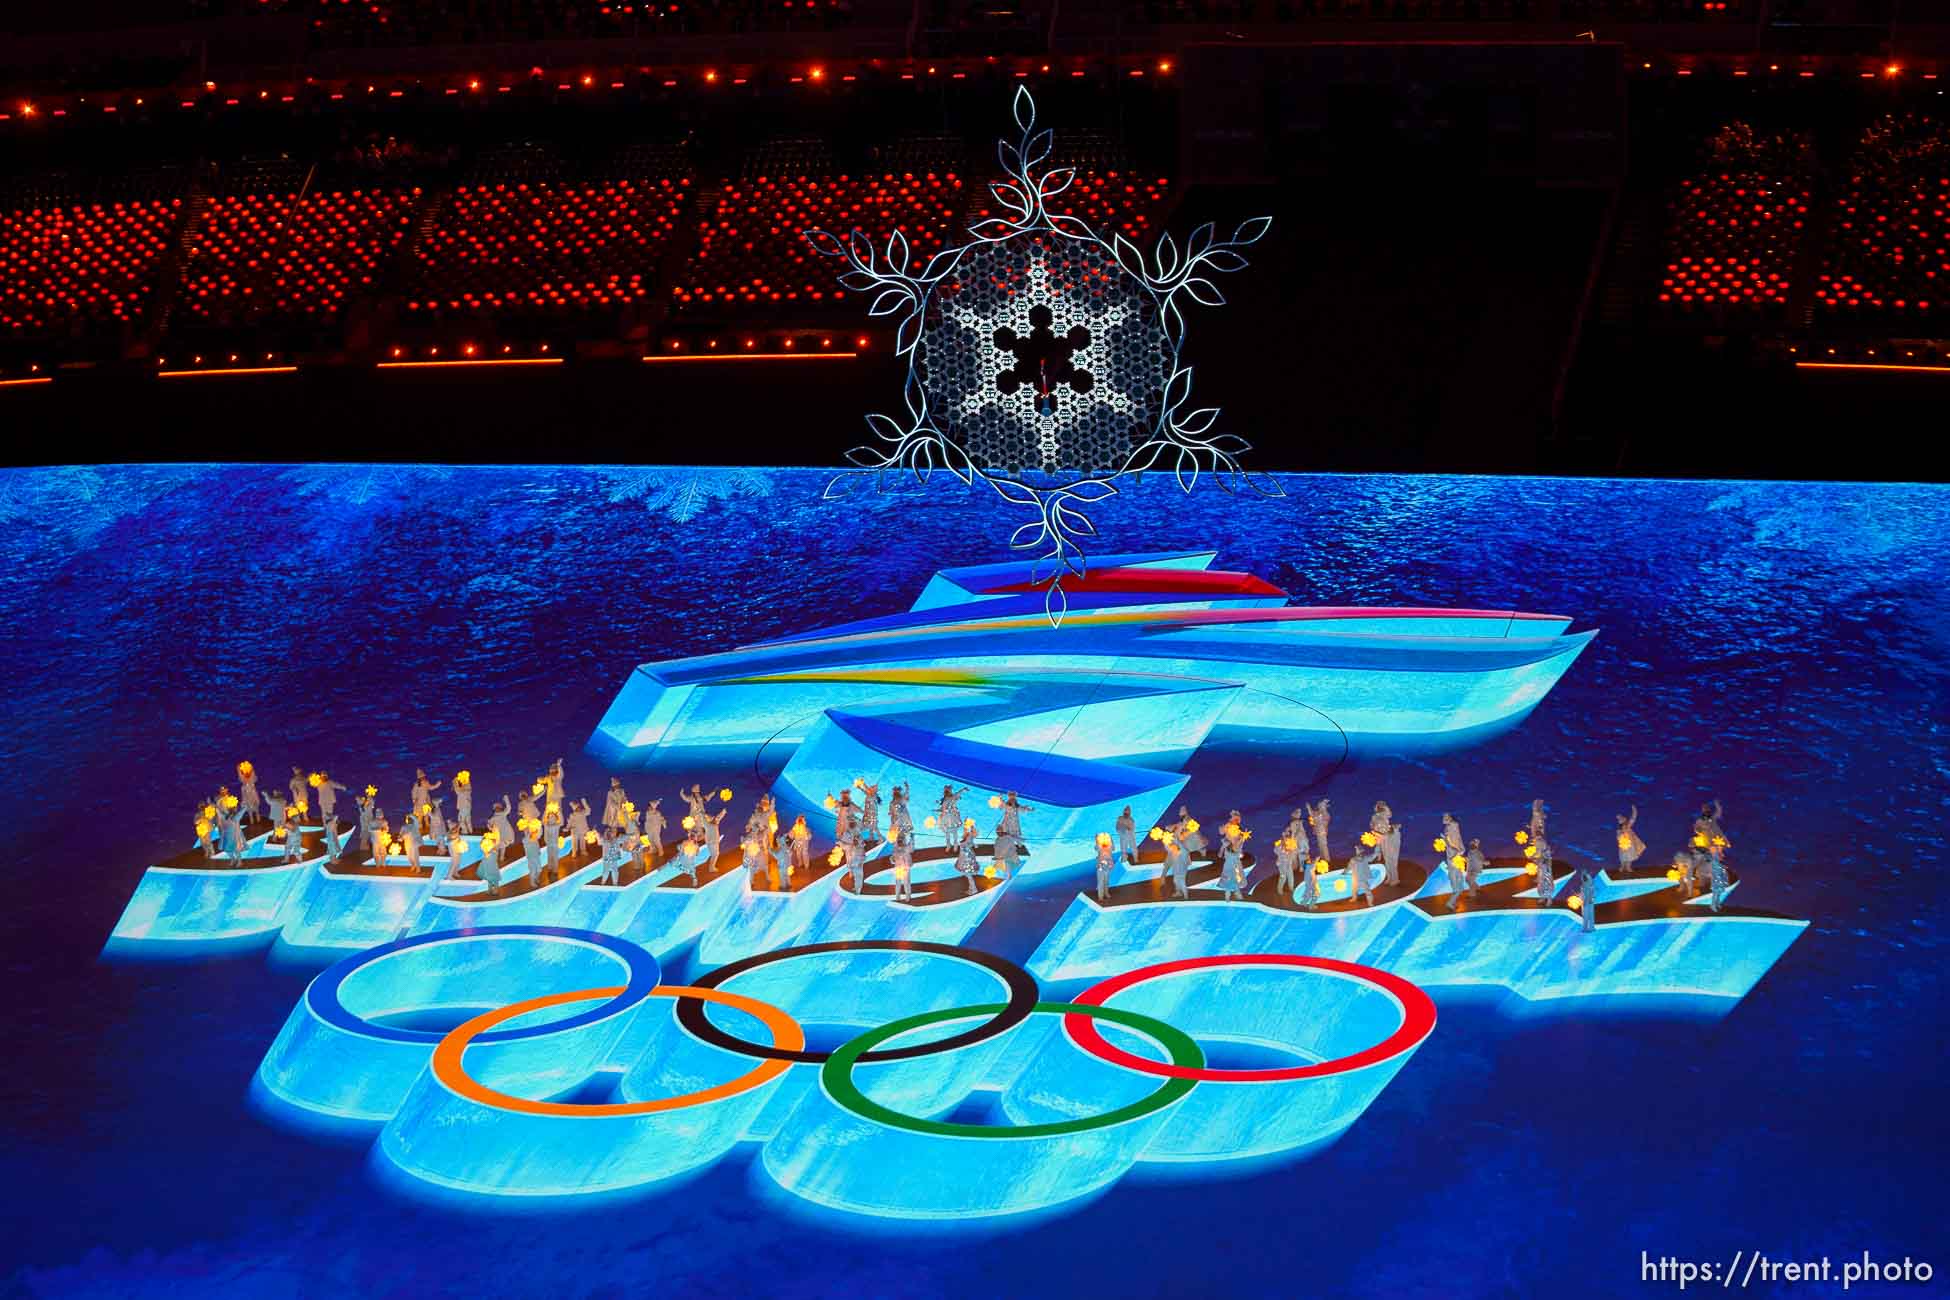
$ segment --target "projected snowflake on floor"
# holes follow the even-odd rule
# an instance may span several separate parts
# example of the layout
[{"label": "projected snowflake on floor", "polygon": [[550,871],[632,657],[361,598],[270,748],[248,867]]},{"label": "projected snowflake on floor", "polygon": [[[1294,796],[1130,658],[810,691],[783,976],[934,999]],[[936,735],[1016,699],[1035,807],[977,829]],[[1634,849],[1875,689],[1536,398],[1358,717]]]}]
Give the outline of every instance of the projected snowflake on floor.
[{"label": "projected snowflake on floor", "polygon": [[943,249],[918,266],[899,228],[878,249],[862,230],[804,232],[815,251],[848,263],[840,281],[855,292],[873,292],[871,314],[898,317],[896,353],[908,359],[904,420],[874,413],[866,418],[876,441],[847,453],[857,470],[834,477],[824,495],[841,496],[868,473],[883,487],[888,471],[908,470],[921,482],[943,468],[965,484],[984,482],[1006,500],[1036,512],[1012,537],[1012,546],[1052,562],[1043,584],[1049,617],[1058,622],[1066,605],[1062,578],[1084,573],[1082,540],[1095,535],[1088,507],[1117,493],[1120,478],[1169,469],[1187,493],[1207,473],[1225,489],[1283,495],[1272,480],[1243,470],[1237,458],[1250,447],[1237,435],[1214,432],[1218,408],[1190,408],[1191,370],[1181,359],[1185,330],[1182,299],[1215,306],[1225,301],[1210,277],[1248,265],[1240,250],[1263,237],[1272,219],[1253,217],[1220,241],[1211,222],[1196,229],[1183,248],[1166,232],[1150,258],[1119,232],[1106,239],[1076,216],[1048,208],[1076,177],[1072,168],[1046,168],[1053,134],[1036,130],[1033,97],[1019,86],[1013,105],[1021,139],[997,145],[1004,178],[990,188],[1004,212],[970,228],[971,242]]}]

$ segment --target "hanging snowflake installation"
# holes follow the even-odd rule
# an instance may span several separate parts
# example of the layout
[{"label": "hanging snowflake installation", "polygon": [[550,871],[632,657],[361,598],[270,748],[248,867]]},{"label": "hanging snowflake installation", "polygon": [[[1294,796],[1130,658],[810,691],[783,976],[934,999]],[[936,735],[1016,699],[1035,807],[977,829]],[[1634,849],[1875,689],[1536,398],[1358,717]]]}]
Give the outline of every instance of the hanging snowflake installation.
[{"label": "hanging snowflake installation", "polygon": [[1015,529],[1010,545],[1052,562],[1045,605],[1053,624],[1065,609],[1064,575],[1084,575],[1083,540],[1095,535],[1088,508],[1118,493],[1118,480],[1169,468],[1186,493],[1207,473],[1228,493],[1245,486],[1266,496],[1285,495],[1275,481],[1240,468],[1245,439],[1213,431],[1218,408],[1190,408],[1191,368],[1181,362],[1185,299],[1214,307],[1225,302],[1211,277],[1246,267],[1241,249],[1263,238],[1272,219],[1250,218],[1223,241],[1209,222],[1194,231],[1183,249],[1165,232],[1150,258],[1119,232],[1106,240],[1081,219],[1046,206],[1074,182],[1074,168],[1045,168],[1053,133],[1036,129],[1033,97],[1019,86],[1012,106],[1020,140],[997,145],[1004,178],[990,188],[1005,213],[970,227],[970,242],[941,250],[919,266],[899,228],[877,249],[864,232],[804,231],[813,250],[847,263],[840,282],[857,292],[873,292],[872,316],[898,316],[895,351],[909,360],[903,392],[905,420],[874,413],[866,418],[875,441],[847,452],[855,469],[833,477],[824,496],[844,495],[866,474],[884,487],[888,471],[909,470],[921,483],[943,468],[965,484],[981,483],[1037,516]]}]

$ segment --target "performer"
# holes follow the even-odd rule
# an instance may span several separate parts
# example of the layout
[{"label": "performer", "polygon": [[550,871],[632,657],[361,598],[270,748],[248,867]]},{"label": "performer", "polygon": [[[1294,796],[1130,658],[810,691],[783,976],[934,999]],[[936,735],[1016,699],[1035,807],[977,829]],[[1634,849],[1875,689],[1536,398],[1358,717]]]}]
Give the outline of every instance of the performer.
[{"label": "performer", "polygon": [[453,792],[456,803],[455,820],[461,834],[471,835],[475,832],[472,820],[472,794],[471,773],[464,770],[457,772],[453,780]]},{"label": "performer", "polygon": [[541,883],[541,825],[538,819],[524,816],[518,823],[523,833],[522,849],[526,865],[526,873],[531,889],[539,888]]},{"label": "performer", "polygon": [[913,852],[911,844],[897,838],[891,851],[892,868],[894,880],[894,898],[898,901],[912,902],[911,875],[913,863]]},{"label": "performer", "polygon": [[1319,900],[1320,875],[1329,863],[1324,856],[1310,864],[1305,862],[1303,857],[1301,868],[1303,875],[1300,904],[1303,909],[1310,911],[1314,910]]},{"label": "performer", "polygon": [[[244,830],[244,816],[240,803],[236,810],[224,812],[220,803],[219,822],[223,838],[233,867],[242,867],[245,837]],[[329,845],[331,829],[328,822],[327,835]]]},{"label": "performer", "polygon": [[765,883],[763,877],[768,861],[761,839],[749,836],[740,841],[741,863],[747,874],[747,885],[749,890],[757,891],[763,888]]},{"label": "performer", "polygon": [[1546,825],[1546,807],[1543,799],[1533,799],[1531,806],[1530,817],[1527,828],[1530,837],[1536,842],[1545,839]]},{"label": "performer", "polygon": [[337,823],[335,814],[327,812],[320,817],[323,842],[327,861],[336,861],[343,849],[337,833]]},{"label": "performer", "polygon": [[[1191,853],[1184,840],[1168,832],[1164,839],[1166,850],[1165,871],[1172,881],[1178,897],[1189,899],[1188,874],[1191,858]],[[1181,816],[1184,811],[1181,807]]]},{"label": "performer", "polygon": [[1186,807],[1181,804],[1179,827],[1177,837],[1186,853],[1189,862],[1191,856],[1205,849],[1208,844],[1196,819],[1190,815]]},{"label": "performer", "polygon": [[403,818],[400,837],[403,844],[409,870],[417,874],[420,869],[420,835],[418,818],[410,815]]},{"label": "performer", "polygon": [[1620,874],[1631,875],[1635,863],[1644,853],[1646,845],[1635,829],[1638,814],[1636,806],[1632,804],[1629,815],[1616,815],[1618,826],[1616,838]]},{"label": "performer", "polygon": [[938,825],[944,836],[945,848],[956,849],[963,819],[959,807],[959,797],[968,792],[969,787],[964,786],[957,788],[944,784],[941,797],[937,806]]},{"label": "performer", "polygon": [[707,800],[701,789],[701,784],[694,782],[689,791],[680,791],[680,796],[686,803],[689,815],[701,821],[704,813]]},{"label": "performer", "polygon": [[490,897],[496,892],[502,881],[502,854],[507,841],[498,839],[495,831],[491,830],[483,834],[480,844],[482,855],[480,870],[481,879],[487,884]]},{"label": "performer", "polygon": [[626,856],[623,847],[621,838],[613,827],[605,827],[599,833],[599,847],[603,869],[598,882],[607,885],[616,885],[620,883],[620,871]]},{"label": "performer", "polygon": [[867,784],[863,782],[860,787],[863,796],[860,820],[863,843],[870,844],[878,842],[882,839],[879,822],[880,794],[878,784]]},{"label": "performer", "polygon": [[1312,828],[1317,848],[1317,856],[1324,860],[1332,860],[1329,848],[1330,801],[1323,797],[1317,804],[1309,807],[1307,811],[1307,823]]},{"label": "performer", "polygon": [[809,869],[810,856],[809,849],[811,833],[804,814],[798,816],[788,832],[789,872],[793,870],[804,871]]},{"label": "performer", "polygon": [[1365,895],[1370,906],[1374,906],[1375,898],[1370,867],[1379,858],[1380,838],[1370,832],[1363,836],[1360,846],[1349,861],[1348,868],[1351,878],[1352,897],[1357,898]]},{"label": "performer", "polygon": [[417,768],[415,781],[411,789],[411,806],[416,811],[430,802],[432,792],[440,787],[444,782],[430,780],[424,768]]},{"label": "performer", "polygon": [[1580,901],[1581,927],[1584,932],[1592,932],[1595,928],[1595,914],[1597,903],[1595,892],[1595,878],[1588,862],[1580,861],[1577,872],[1578,893]]},{"label": "performer", "polygon": [[1481,873],[1488,863],[1481,847],[1480,839],[1472,838],[1468,843],[1468,852],[1465,857],[1464,877],[1468,896],[1472,898],[1477,897]]},{"label": "performer", "polygon": [[1222,835],[1223,863],[1221,873],[1223,897],[1228,900],[1237,900],[1243,897],[1244,879],[1243,856],[1243,843],[1249,834],[1237,823],[1235,811],[1234,820],[1229,820]]},{"label": "performer", "polygon": [[956,846],[955,870],[964,876],[966,883],[966,892],[972,894],[976,889],[975,879],[978,868],[975,852],[976,838],[976,828],[973,818],[963,820],[961,837]]},{"label": "performer", "polygon": [[[663,837],[667,822],[660,809],[661,799],[652,799],[643,811],[642,819],[643,827],[642,835],[645,850],[651,863],[663,854]],[[584,800],[585,809],[588,803]]]},{"label": "performer", "polygon": [[708,852],[708,861],[713,864],[718,860],[721,850],[721,824],[727,810],[721,809],[714,815],[699,815],[699,829],[703,830],[705,846]]},{"label": "performer", "polygon": [[283,860],[286,864],[296,862],[302,859],[302,828],[297,818],[294,816],[287,819]]},{"label": "performer", "polygon": [[[1100,833],[1096,840],[1096,858],[1095,865],[1096,887],[1096,896],[1099,902],[1106,901],[1111,869],[1114,861],[1113,841],[1110,835]],[[1125,817],[1119,819],[1120,829],[1129,816],[1129,811],[1127,807]]]},{"label": "performer", "polygon": [[1461,833],[1459,824],[1451,812],[1443,812],[1442,817],[1442,837],[1444,844],[1442,851],[1445,856],[1458,856],[1464,853],[1465,843]]},{"label": "performer", "polygon": [[852,831],[856,820],[856,809],[851,800],[851,787],[841,790],[837,797],[828,794],[835,820],[834,838],[836,843],[844,841]]},{"label": "performer", "polygon": [[1298,859],[1297,842],[1290,833],[1275,841],[1276,864],[1278,871],[1276,893],[1291,896],[1297,886],[1294,871]]},{"label": "performer", "polygon": [[426,808],[430,840],[444,847],[449,838],[449,830],[443,807],[444,797],[433,797],[422,807]]},{"label": "performer", "polygon": [[377,867],[385,867],[390,862],[391,834],[388,821],[382,810],[374,808],[373,865]]},{"label": "performer", "polygon": [[889,820],[895,842],[906,844],[911,852],[913,845],[913,823],[910,809],[908,788],[903,785],[895,785],[890,793]]},{"label": "performer", "polygon": [[538,802],[539,792],[534,788],[543,784],[539,780],[530,786],[518,799],[517,812],[517,821],[540,821],[540,810]]},{"label": "performer", "polygon": [[1711,908],[1713,912],[1719,913],[1730,884],[1726,867],[1721,855],[1717,850],[1708,853],[1708,865],[1712,895]]},{"label": "performer", "polygon": [[705,859],[702,832],[694,827],[686,832],[686,837],[678,845],[676,861],[679,870],[695,883],[699,866]]},{"label": "performer", "polygon": [[269,819],[275,828],[286,824],[291,806],[285,795],[282,791],[273,790],[266,792],[265,797],[269,810]]},{"label": "performer", "polygon": [[348,787],[331,779],[329,774],[321,773],[317,791],[318,810],[322,819],[330,819],[334,816],[337,793],[346,790]]},{"label": "performer", "polygon": [[1127,865],[1135,865],[1137,860],[1136,824],[1131,807],[1126,805],[1115,823],[1118,849]]},{"label": "performer", "polygon": [[363,793],[357,798],[358,816],[358,846],[361,851],[369,850],[372,846],[372,839],[376,806],[376,795],[371,793]]},{"label": "performer", "polygon": [[546,800],[561,806],[565,799],[565,773],[563,759],[559,756],[551,765],[544,777]]},{"label": "performer", "polygon": [[1010,819],[1006,807],[993,835],[993,862],[1003,879],[1011,878],[1018,868],[1021,843],[1019,837],[1008,829]]},{"label": "performer", "polygon": [[1389,885],[1396,885],[1400,883],[1398,870],[1401,839],[1401,827],[1392,820],[1392,810],[1385,801],[1377,801],[1371,819],[1370,830],[1377,836],[1379,852],[1385,868],[1384,882]]},{"label": "performer", "polygon": [[1550,906],[1554,900],[1555,891],[1552,848],[1543,834],[1534,834],[1531,843],[1536,848],[1535,864],[1537,868],[1537,894],[1545,906]]},{"label": "performer", "polygon": [[494,805],[490,821],[490,831],[496,835],[498,842],[504,849],[515,845],[516,839],[515,830],[508,817],[513,806],[509,796],[504,794]]},{"label": "performer", "polygon": [[545,812],[543,820],[543,835],[545,860],[544,877],[551,880],[562,878],[559,854],[562,822],[560,808],[552,802]]},{"label": "performer", "polygon": [[586,798],[569,802],[569,813],[566,823],[566,830],[571,852],[576,852],[585,842],[590,828],[590,807]]},{"label": "performer", "polygon": [[247,761],[238,763],[237,771],[240,781],[239,799],[243,816],[247,822],[258,820],[261,814],[261,799],[254,767]]},{"label": "performer", "polygon": [[[605,797],[605,804],[602,818],[604,826],[613,830],[620,828],[622,821],[621,806],[627,799],[627,795],[622,785],[620,777],[612,776]],[[651,805],[655,806],[656,800]]]},{"label": "performer", "polygon": [[309,779],[301,768],[294,766],[288,785],[290,793],[289,806],[295,806],[307,804],[306,792]]}]

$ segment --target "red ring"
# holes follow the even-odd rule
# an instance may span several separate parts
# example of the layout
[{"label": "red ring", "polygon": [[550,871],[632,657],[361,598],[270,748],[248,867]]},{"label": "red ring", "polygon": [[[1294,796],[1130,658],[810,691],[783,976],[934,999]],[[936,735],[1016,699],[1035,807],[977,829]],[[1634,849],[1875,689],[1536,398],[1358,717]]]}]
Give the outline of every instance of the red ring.
[{"label": "red ring", "polygon": [[1435,1004],[1420,987],[1392,973],[1355,963],[1319,957],[1275,954],[1223,954],[1165,962],[1129,971],[1101,982],[1071,999],[1080,1004],[1100,1006],[1117,994],[1144,981],[1188,970],[1245,966],[1272,966],[1315,969],[1343,975],[1378,988],[1396,1001],[1404,1017],[1401,1026],[1380,1043],[1350,1055],[1298,1067],[1231,1070],[1187,1067],[1151,1060],[1117,1048],[1104,1039],[1092,1019],[1072,1013],[1064,1017],[1064,1026],[1077,1046],[1087,1053],[1144,1074],[1225,1083],[1273,1082],[1324,1077],[1355,1071],[1413,1050],[1432,1032],[1436,1022]]}]

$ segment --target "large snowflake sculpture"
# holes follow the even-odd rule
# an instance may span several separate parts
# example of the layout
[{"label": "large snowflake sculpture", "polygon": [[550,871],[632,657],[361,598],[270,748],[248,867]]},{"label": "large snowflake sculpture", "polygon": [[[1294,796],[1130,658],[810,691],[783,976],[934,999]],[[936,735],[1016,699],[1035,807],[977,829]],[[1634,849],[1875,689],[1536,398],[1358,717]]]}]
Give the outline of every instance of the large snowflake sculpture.
[{"label": "large snowflake sculpture", "polygon": [[1095,536],[1088,507],[1118,493],[1118,480],[1169,467],[1186,493],[1207,473],[1229,492],[1245,486],[1268,496],[1284,495],[1276,482],[1241,468],[1237,457],[1250,448],[1237,435],[1212,433],[1218,408],[1190,409],[1191,368],[1181,363],[1184,299],[1215,307],[1225,301],[1210,276],[1246,267],[1240,249],[1264,237],[1272,219],[1260,216],[1240,224],[1230,240],[1218,240],[1212,222],[1195,230],[1182,250],[1167,232],[1150,259],[1120,233],[1106,240],[1075,216],[1049,211],[1047,204],[1073,183],[1073,168],[1045,169],[1052,132],[1036,130],[1033,97],[1019,86],[1012,106],[1021,139],[997,145],[1004,178],[990,188],[1005,213],[970,228],[971,242],[939,251],[919,266],[898,228],[878,250],[862,230],[804,232],[814,251],[847,262],[840,281],[855,292],[874,292],[871,314],[899,317],[895,349],[910,362],[904,387],[905,421],[876,413],[866,418],[876,443],[853,448],[847,458],[859,469],[836,476],[825,488],[828,499],[846,493],[866,473],[884,487],[888,470],[908,469],[923,483],[940,467],[967,485],[979,481],[1037,516],[1016,529],[1010,544],[1051,561],[1045,605],[1054,624],[1066,608],[1063,577],[1084,574],[1083,539]]}]

